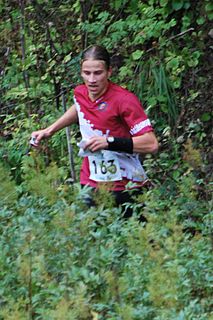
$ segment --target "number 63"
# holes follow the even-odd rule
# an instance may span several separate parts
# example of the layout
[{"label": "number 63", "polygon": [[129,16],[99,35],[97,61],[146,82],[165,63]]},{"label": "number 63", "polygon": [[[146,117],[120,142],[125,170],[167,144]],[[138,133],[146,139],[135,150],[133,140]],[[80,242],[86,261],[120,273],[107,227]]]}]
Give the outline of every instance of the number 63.
[{"label": "number 63", "polygon": [[[117,168],[115,164],[114,165],[114,160],[112,159],[113,160],[108,160],[106,164],[106,161],[102,160],[100,164],[100,169],[102,174],[106,174],[108,172],[112,173],[110,174],[115,174],[117,170]],[[94,159],[93,162],[95,169],[95,174],[97,174],[97,165]]]}]

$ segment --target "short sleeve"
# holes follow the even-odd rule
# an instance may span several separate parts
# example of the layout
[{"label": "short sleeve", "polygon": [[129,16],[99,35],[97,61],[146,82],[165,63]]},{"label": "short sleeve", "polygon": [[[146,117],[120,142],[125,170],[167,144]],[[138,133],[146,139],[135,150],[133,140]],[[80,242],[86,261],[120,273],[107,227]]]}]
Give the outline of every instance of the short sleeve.
[{"label": "short sleeve", "polygon": [[153,129],[151,123],[146,114],[138,98],[132,93],[127,93],[120,102],[119,106],[119,110],[121,118],[125,123],[129,129],[130,135],[134,136],[138,136],[148,132],[153,131]]}]

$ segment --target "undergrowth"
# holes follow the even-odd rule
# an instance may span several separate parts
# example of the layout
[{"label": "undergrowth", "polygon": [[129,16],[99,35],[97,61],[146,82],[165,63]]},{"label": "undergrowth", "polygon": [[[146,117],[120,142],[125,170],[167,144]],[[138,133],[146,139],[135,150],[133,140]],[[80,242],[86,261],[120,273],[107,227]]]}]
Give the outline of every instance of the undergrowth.
[{"label": "undergrowth", "polygon": [[[58,319],[81,320],[107,320],[173,320],[190,319],[209,320],[213,319],[212,306],[212,217],[210,211],[211,201],[199,197],[196,178],[192,169],[187,171],[174,181],[175,176],[172,174],[136,199],[133,205],[134,213],[132,218],[124,221],[120,208],[116,208],[105,191],[101,190],[95,195],[97,206],[88,208],[84,200],[91,191],[90,188],[81,188],[78,183],[70,185],[63,182],[63,173],[54,165],[47,167],[45,175],[42,161],[27,156],[22,163],[22,184],[18,186],[8,176],[8,169],[2,165],[0,172],[4,184],[1,190],[0,231],[0,320],[24,319],[49,320]],[[145,225],[140,223],[137,217],[141,209],[149,222]],[[142,201],[145,205],[142,210],[138,205]]]}]

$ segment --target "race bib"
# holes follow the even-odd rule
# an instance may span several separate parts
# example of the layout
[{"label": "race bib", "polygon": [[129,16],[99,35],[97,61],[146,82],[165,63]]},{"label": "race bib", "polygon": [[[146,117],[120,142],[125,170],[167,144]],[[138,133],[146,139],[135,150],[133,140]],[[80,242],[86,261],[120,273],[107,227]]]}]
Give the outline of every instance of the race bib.
[{"label": "race bib", "polygon": [[116,155],[112,152],[108,151],[102,151],[102,152],[95,154],[97,155],[90,156],[88,157],[89,161],[90,173],[90,179],[92,180],[101,182],[106,181],[115,181],[122,180],[122,177],[118,159]]}]

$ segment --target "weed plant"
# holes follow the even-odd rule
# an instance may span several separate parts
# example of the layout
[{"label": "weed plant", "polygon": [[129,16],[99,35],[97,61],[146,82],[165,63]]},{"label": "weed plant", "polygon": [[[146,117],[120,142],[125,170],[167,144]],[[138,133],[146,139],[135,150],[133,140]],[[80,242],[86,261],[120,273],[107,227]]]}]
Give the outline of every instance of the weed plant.
[{"label": "weed plant", "polygon": [[[92,192],[90,188],[81,188],[78,183],[70,185],[63,183],[60,170],[56,165],[48,167],[44,176],[42,161],[26,158],[22,165],[23,183],[17,187],[13,180],[4,178],[9,174],[3,165],[0,171],[3,189],[16,197],[5,197],[5,193],[1,191],[0,230],[0,320],[24,319],[49,320],[57,319],[78,320],[104,320],[108,319],[119,320],[174,320],[187,319],[211,320],[213,316],[212,309],[212,267],[211,216],[208,202],[198,198],[196,187],[196,180],[192,172],[181,176],[172,187],[172,178],[156,184],[154,188],[137,197],[133,206],[134,213],[131,219],[123,220],[120,208],[116,208],[106,191],[101,190],[94,195],[96,205],[88,208],[85,203],[85,198]],[[137,217],[141,210],[148,220],[146,225],[140,223]],[[141,202],[145,204],[145,208],[138,209]]]}]

